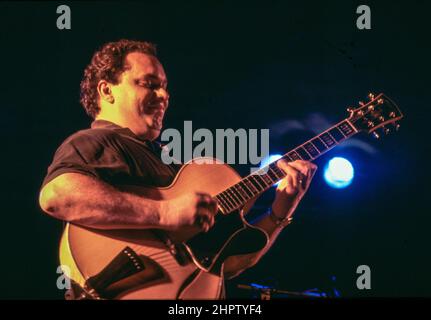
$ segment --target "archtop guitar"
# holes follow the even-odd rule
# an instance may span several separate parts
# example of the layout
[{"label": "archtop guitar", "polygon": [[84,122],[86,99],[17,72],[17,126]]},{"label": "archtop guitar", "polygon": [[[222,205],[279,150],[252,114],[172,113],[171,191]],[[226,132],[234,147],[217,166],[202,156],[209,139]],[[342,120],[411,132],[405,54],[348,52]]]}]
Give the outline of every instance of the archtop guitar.
[{"label": "archtop guitar", "polygon": [[[60,245],[60,262],[64,272],[82,291],[81,298],[107,299],[217,299],[221,294],[223,283],[223,269],[226,262],[238,256],[258,252],[268,243],[268,237],[264,231],[248,223],[244,217],[252,206],[257,197],[284,177],[284,173],[274,162],[244,178],[240,177],[230,166],[212,158],[198,158],[186,163],[181,169],[170,186],[162,188],[121,187],[122,189],[156,201],[169,201],[186,193],[206,191],[218,201],[218,208],[214,226],[206,233],[200,233],[198,229],[191,227],[180,232],[166,232],[159,230],[96,230],[68,223],[64,230]],[[349,116],[345,119],[285,154],[282,158],[289,161],[300,160],[313,160],[359,132],[367,132],[378,136],[377,130],[388,133],[388,126],[399,127],[397,123],[403,116],[398,107],[384,94],[375,95],[370,94],[368,103],[361,103],[357,108],[348,108]]]}]

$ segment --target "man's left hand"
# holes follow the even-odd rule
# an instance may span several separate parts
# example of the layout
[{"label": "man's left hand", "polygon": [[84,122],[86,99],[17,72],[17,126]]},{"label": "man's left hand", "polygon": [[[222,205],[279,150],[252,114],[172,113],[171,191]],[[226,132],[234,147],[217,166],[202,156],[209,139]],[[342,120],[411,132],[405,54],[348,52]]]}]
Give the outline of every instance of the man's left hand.
[{"label": "man's left hand", "polygon": [[291,217],[303,196],[308,189],[312,179],[317,169],[317,166],[311,162],[300,160],[289,162],[285,160],[279,160],[277,163],[278,167],[286,173],[286,177],[282,179],[276,190],[276,196],[272,206],[273,214],[280,219]]}]

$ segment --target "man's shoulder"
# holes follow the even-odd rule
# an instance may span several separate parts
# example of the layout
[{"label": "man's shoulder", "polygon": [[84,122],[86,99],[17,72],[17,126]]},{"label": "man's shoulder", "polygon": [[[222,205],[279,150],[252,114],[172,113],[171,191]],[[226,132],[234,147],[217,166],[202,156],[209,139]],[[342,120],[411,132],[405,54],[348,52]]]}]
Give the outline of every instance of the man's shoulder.
[{"label": "man's shoulder", "polygon": [[80,130],[68,136],[61,144],[57,151],[62,150],[67,150],[72,149],[90,152],[99,150],[108,149],[115,149],[116,151],[118,145],[121,144],[121,135],[114,130],[110,129],[102,128],[89,128]]},{"label": "man's shoulder", "polygon": [[110,141],[114,139],[118,139],[121,135],[114,130],[103,128],[89,128],[87,129],[83,129],[76,132],[67,137],[64,141],[64,143],[76,142],[83,141],[92,141],[101,143],[105,143]]}]

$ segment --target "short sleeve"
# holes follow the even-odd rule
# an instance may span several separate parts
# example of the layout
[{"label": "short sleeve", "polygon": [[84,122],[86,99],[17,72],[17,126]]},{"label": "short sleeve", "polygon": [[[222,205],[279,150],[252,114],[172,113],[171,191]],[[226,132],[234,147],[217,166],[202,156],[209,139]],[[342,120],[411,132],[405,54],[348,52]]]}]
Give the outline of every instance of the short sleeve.
[{"label": "short sleeve", "polygon": [[78,134],[68,138],[57,150],[42,185],[43,186],[55,178],[65,173],[78,173],[94,177],[111,183],[122,176],[131,174],[129,166],[120,152],[107,142],[107,139],[98,139],[98,137],[93,135]]}]

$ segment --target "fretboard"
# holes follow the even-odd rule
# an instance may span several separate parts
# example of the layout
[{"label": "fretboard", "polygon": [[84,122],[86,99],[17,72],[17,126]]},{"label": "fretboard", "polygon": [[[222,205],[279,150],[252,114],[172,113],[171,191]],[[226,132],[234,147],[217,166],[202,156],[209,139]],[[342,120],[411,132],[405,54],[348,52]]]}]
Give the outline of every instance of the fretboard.
[{"label": "fretboard", "polygon": [[[223,214],[228,214],[242,207],[250,200],[256,197],[284,178],[286,174],[276,164],[276,160],[265,167],[256,171],[244,178],[239,182],[226,189],[215,196],[218,202],[219,207]],[[349,121],[346,119],[344,120],[285,154],[280,158],[289,161],[301,160],[312,161],[342,142],[358,132]]]}]

